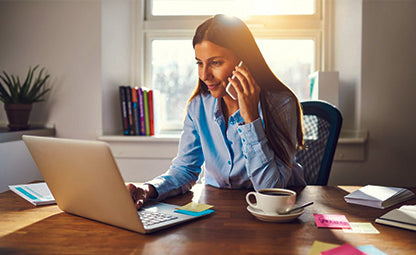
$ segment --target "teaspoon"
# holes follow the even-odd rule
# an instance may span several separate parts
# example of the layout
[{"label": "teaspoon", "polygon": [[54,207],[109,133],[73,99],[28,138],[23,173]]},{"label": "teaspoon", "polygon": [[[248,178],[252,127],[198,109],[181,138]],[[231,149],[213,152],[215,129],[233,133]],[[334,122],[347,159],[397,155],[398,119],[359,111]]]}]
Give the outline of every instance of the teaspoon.
[{"label": "teaspoon", "polygon": [[279,213],[282,215],[289,214],[299,209],[304,208],[313,204],[313,202],[309,202],[307,203],[306,203],[300,206],[293,208],[290,210],[284,213]]}]

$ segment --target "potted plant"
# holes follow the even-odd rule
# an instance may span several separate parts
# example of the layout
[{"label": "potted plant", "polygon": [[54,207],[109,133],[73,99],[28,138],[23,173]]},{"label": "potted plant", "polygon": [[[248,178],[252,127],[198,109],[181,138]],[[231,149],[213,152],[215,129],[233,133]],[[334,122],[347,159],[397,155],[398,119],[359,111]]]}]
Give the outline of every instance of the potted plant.
[{"label": "potted plant", "polygon": [[35,73],[39,66],[39,64],[33,68],[30,67],[24,82],[22,84],[18,76],[10,75],[4,71],[0,74],[0,99],[4,104],[4,105],[9,123],[9,130],[23,130],[29,128],[28,121],[31,109],[32,109],[32,104],[36,102],[40,102],[45,100],[45,96],[51,89],[46,87],[46,82],[49,78],[49,74],[44,74],[44,69],[43,67],[35,78]]}]

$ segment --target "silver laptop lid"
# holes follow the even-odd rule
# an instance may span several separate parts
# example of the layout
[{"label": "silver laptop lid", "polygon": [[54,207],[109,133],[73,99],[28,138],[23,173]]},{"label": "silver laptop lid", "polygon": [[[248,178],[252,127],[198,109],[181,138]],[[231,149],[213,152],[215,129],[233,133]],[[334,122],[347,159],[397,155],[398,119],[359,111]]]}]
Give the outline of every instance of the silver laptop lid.
[{"label": "silver laptop lid", "polygon": [[108,145],[104,142],[29,136],[22,137],[49,188],[53,195],[60,209],[66,212],[141,233],[145,233],[143,226],[138,217],[137,211],[127,190],[110,149]]}]

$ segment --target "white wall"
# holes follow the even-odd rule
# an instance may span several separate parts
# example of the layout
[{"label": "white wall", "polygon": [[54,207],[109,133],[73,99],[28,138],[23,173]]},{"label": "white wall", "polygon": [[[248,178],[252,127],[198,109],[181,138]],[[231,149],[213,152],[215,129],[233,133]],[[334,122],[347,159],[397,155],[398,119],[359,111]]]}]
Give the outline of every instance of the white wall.
[{"label": "white wall", "polygon": [[28,150],[23,141],[12,141],[10,142],[0,143],[0,157],[1,161],[0,166],[0,193],[4,191],[8,190],[8,185],[19,184],[27,183],[36,180],[40,180],[43,178],[38,170],[35,163],[32,159]]},{"label": "white wall", "polygon": [[[414,110],[416,106],[415,96],[416,92],[415,80],[416,54],[416,1],[374,0],[351,1],[347,0],[336,1],[337,10],[336,14],[335,39],[335,69],[340,71],[340,86],[345,90],[343,96],[345,100],[343,107],[350,109],[346,105],[356,89],[361,95],[354,104],[360,112],[358,123],[360,128],[369,131],[366,160],[362,162],[335,162],[331,175],[330,184],[340,183],[347,184],[364,184],[369,183],[408,186],[416,186],[416,170],[414,165],[416,141],[416,120]],[[353,112],[349,110],[345,113]]]},{"label": "white wall", "polygon": [[360,129],[360,98],[359,96],[361,88],[361,74],[362,36],[361,32],[362,24],[362,0],[349,1],[344,0],[334,1],[334,8],[335,8],[333,30],[333,69],[339,71],[339,77],[340,81],[339,88],[339,104],[343,114],[344,119],[343,124],[343,130],[353,130]]},{"label": "white wall", "polygon": [[[55,86],[48,102],[36,105],[31,120],[38,123],[52,122],[56,124],[57,136],[87,139],[94,139],[103,131],[120,129],[119,105],[116,91],[119,84],[130,83],[134,64],[131,58],[134,54],[134,40],[129,32],[135,30],[134,8],[138,8],[134,0],[114,1],[28,1],[11,1],[0,1],[0,70],[6,69],[13,73],[24,74],[28,65],[40,64],[47,67]],[[416,177],[412,161],[416,140],[413,131],[416,127],[413,109],[416,105],[413,97],[416,93],[414,84],[415,48],[416,42],[414,24],[416,24],[415,1],[337,0],[334,4],[334,69],[340,72],[340,106],[345,118],[345,128],[368,130],[370,135],[367,147],[367,155],[364,161],[351,162],[335,161],[329,184],[356,184],[375,183],[408,186],[414,186]],[[158,162],[154,162],[146,168],[159,168]],[[5,122],[4,112],[0,110],[0,122]],[[7,156],[2,152],[0,162]]]},{"label": "white wall", "polygon": [[[10,73],[25,76],[29,66],[34,66],[38,64],[46,68],[51,77],[49,82],[54,85],[47,102],[34,104],[30,120],[30,124],[55,124],[57,136],[87,139],[95,139],[101,130],[102,120],[101,98],[101,1],[81,1],[0,1],[0,70],[6,70]],[[4,143],[0,144],[0,193],[6,189],[8,184],[17,184],[40,179],[40,174],[22,141]],[[7,121],[2,102],[0,105],[0,123],[5,125]]]},{"label": "white wall", "polygon": [[101,133],[110,134],[120,133],[122,131],[118,89],[119,85],[128,85],[137,86],[140,84],[132,84],[132,77],[134,73],[135,64],[134,53],[137,46],[134,38],[135,33],[137,16],[135,18],[137,6],[134,1],[128,0],[117,1],[111,0],[104,0],[102,3],[102,37],[101,41],[102,49],[101,53],[102,61],[102,69],[101,73],[102,77],[102,121],[103,121]]},{"label": "white wall", "polygon": [[[46,67],[51,77],[50,81],[53,85],[53,89],[46,103],[35,104],[30,121],[32,123],[55,123],[58,136],[88,139],[94,138],[101,129],[101,11],[101,5],[99,1],[80,1],[0,1],[0,8],[0,70],[6,70],[11,73],[24,76],[29,66],[40,65]],[[1,122],[6,122],[5,114],[2,110]]]}]

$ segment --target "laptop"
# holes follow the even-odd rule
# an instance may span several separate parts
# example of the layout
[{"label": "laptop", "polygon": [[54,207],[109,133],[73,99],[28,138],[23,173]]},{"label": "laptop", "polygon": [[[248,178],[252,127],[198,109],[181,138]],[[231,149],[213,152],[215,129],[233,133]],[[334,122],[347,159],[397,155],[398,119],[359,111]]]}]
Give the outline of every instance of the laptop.
[{"label": "laptop", "polygon": [[181,223],[205,216],[200,214],[196,215],[190,215],[174,212],[178,206],[164,203],[152,203],[139,210],[136,209],[117,166],[108,144],[104,142],[33,136],[24,135],[23,139],[60,209],[65,212],[125,229],[144,234],[167,228]]}]

